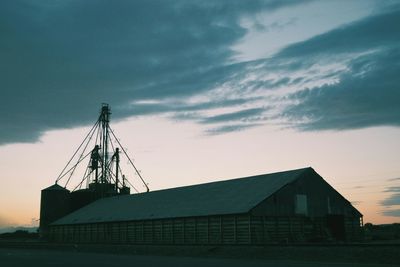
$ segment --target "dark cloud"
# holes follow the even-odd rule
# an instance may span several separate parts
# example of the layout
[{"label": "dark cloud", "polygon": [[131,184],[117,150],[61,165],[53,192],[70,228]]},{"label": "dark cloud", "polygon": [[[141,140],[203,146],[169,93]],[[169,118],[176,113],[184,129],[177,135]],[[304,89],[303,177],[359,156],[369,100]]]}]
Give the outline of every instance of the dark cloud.
[{"label": "dark cloud", "polygon": [[394,209],[392,210],[386,210],[381,213],[386,216],[400,217],[400,209]]},{"label": "dark cloud", "polygon": [[[389,186],[385,188],[384,192],[387,193],[386,197],[381,201],[380,200],[380,204],[383,209],[382,214],[386,216],[391,216],[400,217],[400,209],[394,209],[399,206],[400,206],[400,186],[396,185],[394,186]],[[388,179],[388,181],[392,182],[396,182],[399,178],[396,178],[392,179]]]},{"label": "dark cloud", "polygon": [[296,127],[305,130],[348,129],[383,125],[400,126],[400,89],[399,91],[400,77],[398,74],[400,70],[400,49],[396,48],[392,48],[381,51],[373,52],[357,58],[351,61],[348,66],[349,70],[340,75],[337,83],[325,85],[315,88],[302,90],[291,95],[289,99],[298,101],[298,103],[291,105],[285,110],[284,115],[296,123]]},{"label": "dark cloud", "polygon": [[[263,1],[163,1],[159,0],[145,1],[29,1],[16,0],[0,2],[0,56],[1,60],[0,85],[2,95],[0,144],[15,142],[32,142],[48,129],[72,127],[85,124],[93,120],[94,112],[103,101],[109,103],[114,107],[122,107],[136,100],[189,97],[213,89],[243,67],[242,65],[228,64],[235,53],[229,48],[246,34],[246,30],[239,23],[242,16],[298,3],[294,1],[267,0]],[[127,112],[113,114],[120,117],[135,115],[135,108]],[[136,114],[154,112],[140,110]],[[164,110],[162,104],[157,112]]]},{"label": "dark cloud", "polygon": [[255,80],[245,83],[245,86],[253,91],[261,89],[277,89],[283,86],[290,84],[296,84],[300,82],[301,82],[301,78],[291,79],[288,77],[284,77],[282,78],[275,79],[261,80]]},{"label": "dark cloud", "polygon": [[260,126],[260,124],[250,123],[252,124],[242,124],[226,125],[209,129],[205,132],[209,135],[221,135],[219,134],[234,132],[241,131],[258,126]]},{"label": "dark cloud", "polygon": [[364,52],[374,48],[388,46],[392,46],[400,42],[400,31],[397,25],[400,23],[400,7],[392,7],[396,10],[390,12],[369,17],[340,27],[302,42],[297,43],[289,46],[278,53],[277,57],[299,57],[306,58],[320,56],[325,57],[328,55],[334,57],[338,54],[351,54],[357,52]]},{"label": "dark cloud", "polygon": [[[400,126],[400,91],[399,87],[400,81],[400,28],[396,26],[400,23],[400,5],[391,5],[391,9],[385,9],[385,13],[379,13],[343,26],[299,43],[293,44],[280,51],[272,58],[258,61],[253,63],[263,66],[264,71],[274,71],[284,75],[278,80],[256,80],[245,83],[246,88],[256,90],[270,88],[277,89],[281,86],[295,86],[301,90],[283,97],[282,101],[288,104],[281,113],[276,116],[284,119],[289,125],[300,130],[342,130],[362,128],[374,126]],[[295,78],[289,76],[302,71],[302,75]]]},{"label": "dark cloud", "polygon": [[[16,0],[12,1],[0,1],[0,67],[1,113],[0,144],[19,142],[34,142],[47,130],[85,125],[93,121],[101,102],[107,102],[113,107],[115,120],[128,116],[167,113],[176,119],[192,119],[200,123],[215,120],[231,124],[229,115],[206,118],[196,112],[223,107],[233,107],[244,110],[237,119],[243,124],[226,125],[207,131],[221,133],[253,127],[260,124],[248,124],[254,117],[245,104],[258,101],[255,110],[266,105],[252,93],[263,91],[303,85],[314,81],[338,78],[338,83],[308,89],[287,98],[299,104],[292,105],[281,115],[292,121],[305,120],[295,127],[308,130],[357,128],[378,125],[398,125],[399,117],[398,99],[399,43],[399,10],[393,7],[390,12],[364,19],[288,47],[273,57],[249,62],[232,63],[235,53],[231,48],[247,34],[240,22],[244,15],[253,16],[259,12],[275,10],[279,8],[301,3],[300,1],[257,0],[253,1],[180,1],[176,0],[128,1],[49,1]],[[292,76],[293,72],[310,69],[318,63],[332,62],[337,56],[348,68],[322,74],[306,73],[302,76]],[[226,93],[201,103],[193,103],[188,99],[210,93],[214,88],[226,88]],[[290,20],[269,25],[276,28],[296,21]],[[264,74],[278,74],[266,79]],[[248,79],[257,75],[261,78]]]},{"label": "dark cloud", "polygon": [[266,109],[260,108],[252,108],[250,109],[246,109],[234,112],[221,114],[221,115],[212,116],[205,118],[201,121],[202,123],[209,124],[225,122],[235,121],[239,120],[252,121],[260,119],[260,117],[265,110]]},{"label": "dark cloud", "polygon": [[385,192],[396,192],[400,193],[400,187],[398,186],[392,186],[387,188],[386,187]]},{"label": "dark cloud", "polygon": [[276,21],[268,25],[264,25],[257,21],[254,22],[252,26],[253,29],[259,31],[263,32],[276,31],[280,31],[288,26],[295,24],[297,23],[298,18],[292,17],[291,18],[280,21]]},{"label": "dark cloud", "polygon": [[[219,100],[208,102],[202,102],[190,104],[185,102],[157,103],[147,102],[141,103],[136,103],[132,104],[130,109],[135,109],[135,114],[142,115],[146,115],[168,113],[174,114],[170,117],[176,120],[187,120],[196,121],[203,124],[216,124],[238,122],[248,123],[249,122],[261,121],[265,119],[262,113],[269,109],[267,108],[254,108],[242,109],[238,111],[212,116],[208,116],[200,114],[199,111],[203,111],[228,107],[237,107],[257,101],[262,100],[262,98],[255,97],[257,98],[247,98]],[[216,130],[211,132],[231,132],[227,129],[242,129],[236,125],[233,127],[228,125],[227,128],[222,128],[222,131]],[[244,125],[243,129],[249,128],[245,125]],[[131,113],[130,110],[127,111]]]},{"label": "dark cloud", "polygon": [[182,113],[186,114],[191,112],[200,111],[219,108],[229,107],[233,107],[251,103],[261,99],[258,97],[251,97],[247,98],[242,98],[217,100],[212,100],[205,102],[188,103],[184,101],[178,101],[156,102],[158,101],[150,102],[139,102],[133,103],[127,108],[125,107],[117,111],[121,114],[127,113],[127,115],[131,114],[140,115],[145,115],[176,112],[175,117],[179,117],[178,115]]},{"label": "dark cloud", "polygon": [[389,186],[391,187],[387,187],[384,192],[391,193],[390,195],[380,202],[383,207],[388,207],[400,205],[400,186]]},{"label": "dark cloud", "polygon": [[393,194],[387,198],[382,201],[381,204],[386,207],[389,206],[393,206],[400,205],[400,193],[397,193]]},{"label": "dark cloud", "polygon": [[296,59],[314,64],[320,61],[326,62],[336,60],[345,62],[346,69],[332,73],[338,78],[337,82],[299,91],[287,97],[295,103],[288,106],[282,115],[290,120],[296,128],[303,130],[339,130],[388,125],[393,126],[400,126],[400,90],[399,86],[400,82],[400,48],[400,30],[397,26],[400,22],[400,11],[399,7],[394,7],[390,12],[369,17],[320,35],[300,43],[292,45],[281,51],[276,57]]}]

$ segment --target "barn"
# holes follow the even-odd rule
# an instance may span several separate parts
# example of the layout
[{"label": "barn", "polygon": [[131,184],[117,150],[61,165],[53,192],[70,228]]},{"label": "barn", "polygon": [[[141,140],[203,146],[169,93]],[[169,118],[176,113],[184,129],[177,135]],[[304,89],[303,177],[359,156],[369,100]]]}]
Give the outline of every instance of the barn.
[{"label": "barn", "polygon": [[100,199],[57,220],[49,225],[49,240],[56,242],[138,244],[263,244],[278,242],[303,242],[319,240],[331,240],[352,241],[361,239],[362,214],[347,200],[331,186],[313,169],[309,167],[294,170],[202,184],[129,195],[121,195]]}]

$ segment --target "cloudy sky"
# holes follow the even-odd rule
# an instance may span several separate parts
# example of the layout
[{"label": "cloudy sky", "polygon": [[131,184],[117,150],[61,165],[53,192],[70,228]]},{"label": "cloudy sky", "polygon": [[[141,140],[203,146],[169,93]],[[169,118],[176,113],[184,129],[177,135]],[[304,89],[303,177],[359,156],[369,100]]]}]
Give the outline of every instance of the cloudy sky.
[{"label": "cloudy sky", "polygon": [[278,0],[220,1],[153,0],[149,1],[10,0],[0,1],[0,124],[0,225],[30,225],[33,218],[39,218],[40,189],[50,186],[97,117],[102,102],[110,103],[112,110],[113,127],[141,170],[152,190],[311,166],[355,205],[365,216],[364,222],[385,223],[399,221],[400,213],[400,27],[400,4],[396,1],[360,0],[344,1],[282,1]]}]

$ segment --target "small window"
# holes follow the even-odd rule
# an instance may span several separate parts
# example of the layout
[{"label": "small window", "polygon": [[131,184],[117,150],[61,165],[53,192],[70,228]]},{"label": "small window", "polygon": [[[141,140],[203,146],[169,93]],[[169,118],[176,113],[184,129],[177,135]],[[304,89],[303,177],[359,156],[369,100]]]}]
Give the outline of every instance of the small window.
[{"label": "small window", "polygon": [[307,215],[308,213],[307,196],[302,194],[297,194],[295,200],[295,213],[298,214]]}]

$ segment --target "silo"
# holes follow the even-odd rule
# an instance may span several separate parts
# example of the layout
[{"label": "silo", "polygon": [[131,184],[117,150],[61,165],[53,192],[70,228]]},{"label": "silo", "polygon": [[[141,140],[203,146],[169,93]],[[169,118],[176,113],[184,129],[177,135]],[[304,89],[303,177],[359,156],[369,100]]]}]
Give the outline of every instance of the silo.
[{"label": "silo", "polygon": [[130,188],[125,186],[123,186],[120,190],[120,194],[123,195],[129,195],[130,193]]},{"label": "silo", "polygon": [[42,190],[41,193],[40,218],[40,237],[46,237],[48,229],[48,225],[58,219],[70,213],[70,191],[62,187],[57,184],[51,186]]},{"label": "silo", "polygon": [[116,194],[115,189],[115,185],[111,183],[89,183],[89,188],[76,190],[70,193],[70,204],[71,212],[81,208],[101,198],[115,196]]},{"label": "silo", "polygon": [[79,190],[78,190],[71,192],[70,197],[71,201],[70,202],[71,212],[79,209],[83,207],[96,200],[95,193],[93,190],[89,189],[81,189]]}]

